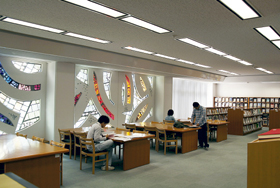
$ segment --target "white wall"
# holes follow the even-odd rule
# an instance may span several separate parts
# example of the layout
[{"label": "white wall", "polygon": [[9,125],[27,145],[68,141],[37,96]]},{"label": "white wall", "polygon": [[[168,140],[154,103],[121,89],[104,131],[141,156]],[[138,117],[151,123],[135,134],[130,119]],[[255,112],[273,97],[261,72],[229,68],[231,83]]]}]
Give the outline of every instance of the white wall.
[{"label": "white wall", "polygon": [[217,83],[219,84],[214,84],[214,96],[219,97],[279,97],[280,95],[280,83]]}]

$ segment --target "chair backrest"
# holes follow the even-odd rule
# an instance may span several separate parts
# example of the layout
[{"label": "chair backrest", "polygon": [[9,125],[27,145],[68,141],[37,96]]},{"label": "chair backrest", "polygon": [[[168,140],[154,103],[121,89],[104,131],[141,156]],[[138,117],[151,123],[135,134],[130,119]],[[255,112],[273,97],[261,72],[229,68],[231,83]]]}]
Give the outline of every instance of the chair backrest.
[{"label": "chair backrest", "polygon": [[123,131],[130,132],[130,129],[125,129],[116,127],[116,130]]},{"label": "chair backrest", "polygon": [[169,123],[173,123],[174,125],[175,121],[173,120],[163,120],[164,125],[165,124]]},{"label": "chair backrest", "polygon": [[56,142],[52,140],[50,141],[50,145],[57,146],[58,147],[65,148],[65,144],[63,143]]},{"label": "chair backrest", "polygon": [[136,130],[136,125],[134,124],[125,124],[126,129],[135,130]]},{"label": "chair backrest", "polygon": [[66,130],[58,129],[59,133],[60,141],[63,141],[66,137],[69,138],[70,142],[72,141],[70,130]]},{"label": "chair backrest", "polygon": [[151,124],[159,124],[161,122],[151,121]]},{"label": "chair backrest", "polygon": [[155,127],[144,126],[144,130],[146,131],[155,133],[157,130],[157,128]]},{"label": "chair backrest", "polygon": [[26,134],[22,134],[17,132],[16,135],[19,136],[27,138],[27,135]]},{"label": "chair backrest", "polygon": [[32,136],[32,140],[38,141],[43,143],[44,142],[44,138],[36,137],[37,136]]},{"label": "chair backrest", "polygon": [[164,140],[166,140],[166,133],[165,129],[161,129],[157,128],[156,135],[157,133],[157,138],[161,138],[160,137],[162,134],[164,136]]},{"label": "chair backrest", "polygon": [[88,148],[85,146],[91,145],[92,147],[93,153],[95,153],[95,149],[94,140],[90,138],[84,138],[80,137],[80,150],[85,149],[83,148]]},{"label": "chair backrest", "polygon": [[148,134],[148,131],[145,131],[133,130],[133,133],[137,133]]},{"label": "chair backrest", "polygon": [[86,138],[87,137],[87,133],[83,132],[77,132],[73,131],[74,137],[74,143],[78,145],[80,145],[80,137]]}]

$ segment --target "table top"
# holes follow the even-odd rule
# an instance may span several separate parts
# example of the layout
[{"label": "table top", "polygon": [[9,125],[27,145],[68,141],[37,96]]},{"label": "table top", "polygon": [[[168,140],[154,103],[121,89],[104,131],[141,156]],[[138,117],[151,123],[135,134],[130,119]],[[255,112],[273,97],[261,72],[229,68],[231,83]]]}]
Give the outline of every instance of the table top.
[{"label": "table top", "polygon": [[[115,142],[122,142],[120,143],[126,142],[138,140],[150,138],[154,137],[156,135],[151,134],[141,133],[136,133],[123,131],[110,129],[104,129],[104,132],[101,133],[104,135],[108,134],[110,138],[111,139]],[[74,131],[78,133],[87,133],[90,127],[80,127],[82,128],[78,128],[62,129],[65,130],[70,130],[71,133],[75,132]]]},{"label": "table top", "polygon": [[0,138],[0,163],[2,163],[27,159],[40,157],[45,156],[52,155],[69,152],[69,150],[67,149],[62,148],[43,143],[19,136],[17,136],[12,134],[8,134],[6,135],[1,135]]},{"label": "table top", "polygon": [[155,123],[147,122],[139,122],[135,123],[131,123],[131,124],[135,124],[137,126],[135,127],[144,128],[144,126],[151,127],[155,127],[159,129],[165,129],[166,131],[175,132],[182,132],[195,131],[202,128],[199,127],[187,128],[188,127],[184,128],[177,128],[173,127],[173,123],[172,125],[170,124]]}]

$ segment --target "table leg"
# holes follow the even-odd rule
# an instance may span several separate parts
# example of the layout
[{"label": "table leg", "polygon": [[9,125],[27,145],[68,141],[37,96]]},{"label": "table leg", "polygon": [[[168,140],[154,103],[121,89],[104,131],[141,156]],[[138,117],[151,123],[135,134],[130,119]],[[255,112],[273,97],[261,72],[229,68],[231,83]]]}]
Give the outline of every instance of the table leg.
[{"label": "table leg", "polygon": [[181,143],[182,147],[181,152],[184,153],[192,151],[197,149],[198,143],[198,134],[197,130],[192,131],[184,132],[182,134]]},{"label": "table leg", "polygon": [[125,142],[123,146],[123,170],[127,170],[144,165],[150,163],[150,145],[149,140],[145,139],[144,140],[140,140]]}]

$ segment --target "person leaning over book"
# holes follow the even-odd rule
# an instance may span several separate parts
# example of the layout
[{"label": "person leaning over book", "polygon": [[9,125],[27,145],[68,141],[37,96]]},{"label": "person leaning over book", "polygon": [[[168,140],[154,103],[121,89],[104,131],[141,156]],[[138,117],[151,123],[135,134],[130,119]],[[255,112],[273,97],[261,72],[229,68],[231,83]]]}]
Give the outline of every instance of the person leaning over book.
[{"label": "person leaning over book", "polygon": [[[191,122],[195,125],[201,127],[198,131],[199,148],[203,148],[206,150],[208,150],[209,146],[207,139],[207,127],[206,114],[206,110],[204,107],[200,106],[198,102],[194,102],[193,105],[194,108],[192,114],[191,118]],[[194,119],[195,117],[195,121],[194,123]]]},{"label": "person leaning over book", "polygon": [[[98,120],[98,122],[92,125],[92,126],[89,130],[88,135],[87,133],[87,138],[90,138],[94,140],[95,146],[95,151],[97,152],[104,151],[108,151],[108,170],[113,170],[115,169],[112,165],[111,167],[112,161],[112,151],[114,146],[114,142],[110,139],[109,140],[108,135],[104,136],[102,134],[102,128],[104,128],[110,121],[108,117],[104,115],[102,115]],[[87,145],[87,149],[92,152],[93,150],[92,146],[91,145]],[[102,170],[106,170],[106,166],[102,166],[101,168]]]}]

